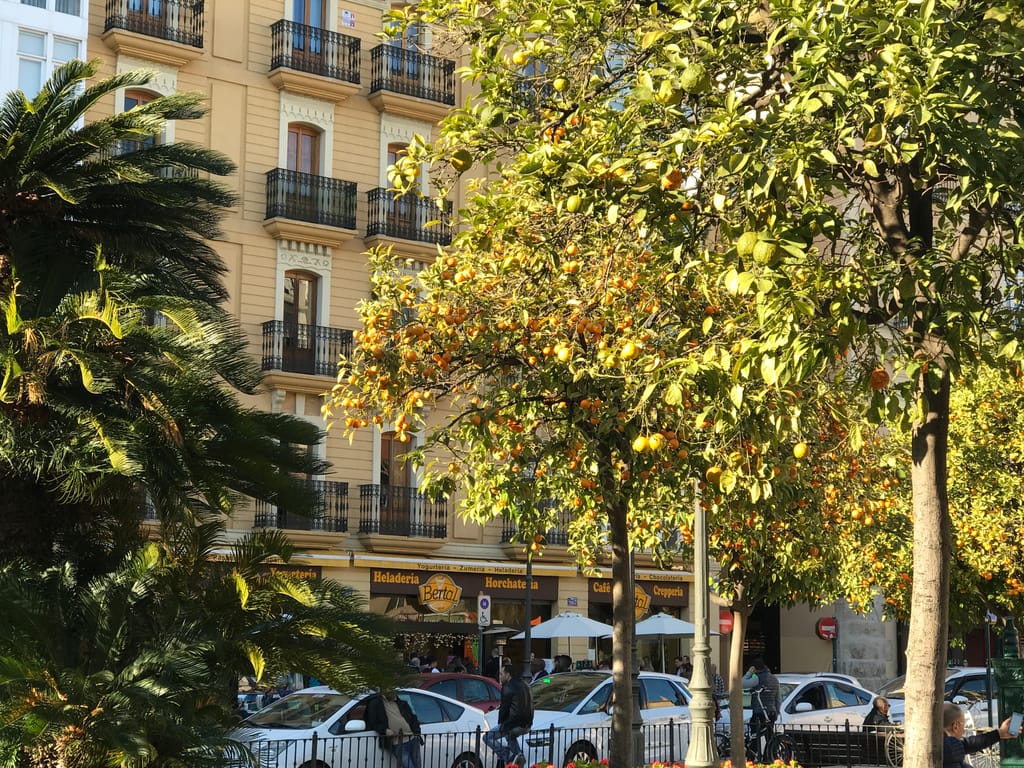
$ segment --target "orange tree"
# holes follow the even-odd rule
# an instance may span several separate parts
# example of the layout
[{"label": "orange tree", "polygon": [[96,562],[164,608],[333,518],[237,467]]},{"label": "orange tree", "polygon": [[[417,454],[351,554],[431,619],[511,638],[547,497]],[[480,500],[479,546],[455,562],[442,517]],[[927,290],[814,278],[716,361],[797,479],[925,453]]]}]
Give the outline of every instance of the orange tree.
[{"label": "orange tree", "polygon": [[[490,179],[472,181],[461,233],[427,270],[412,276],[386,252],[372,253],[373,297],[361,306],[363,326],[326,410],[351,430],[385,423],[410,444],[412,460],[426,466],[425,487],[439,494],[463,488],[462,513],[482,523],[502,514],[515,518],[524,541],[538,549],[560,509],[570,509],[570,545],[584,567],[594,568],[610,553],[614,592],[613,672],[619,702],[612,725],[619,736],[629,733],[632,618],[629,553],[643,548],[664,559],[690,555],[695,492],[712,516],[709,537],[711,557],[721,567],[716,586],[738,614],[733,653],[740,656],[745,618],[757,603],[827,602],[840,595],[838,533],[845,525],[822,520],[821,461],[863,449],[861,430],[827,376],[834,361],[806,349],[800,354],[799,330],[819,322],[807,301],[774,301],[775,286],[803,285],[807,277],[766,270],[759,280],[760,302],[747,292],[750,282],[729,263],[738,233],[720,231],[715,218],[696,208],[694,181],[640,128],[677,117],[652,97],[622,111],[610,95],[606,110],[581,111],[556,127],[519,121],[515,135],[524,148],[495,166]],[[465,115],[456,113],[447,127],[444,168],[465,172],[475,159],[466,155]],[[792,329],[763,339],[755,331],[762,311],[790,318]],[[399,188],[415,179],[420,158],[416,150],[393,173]],[[629,739],[619,737],[615,749],[629,749]],[[437,180],[443,186],[453,174],[448,169]]]},{"label": "orange tree", "polygon": [[[336,393],[351,425],[372,420],[378,407],[397,429],[419,427],[409,411],[459,387],[477,413],[460,407],[440,439],[467,444],[467,485],[474,510],[547,496],[579,500],[574,534],[602,537],[583,495],[569,494],[570,479],[589,480],[608,515],[614,574],[624,575],[630,514],[683,504],[691,480],[750,439],[741,425],[771,426],[771,446],[804,437],[791,411],[811,412],[836,389],[869,392],[872,419],[911,422],[913,557],[906,762],[915,768],[941,760],[939,708],[948,616],[950,532],[945,475],[950,382],[960,366],[984,355],[993,340],[1001,356],[1017,356],[1015,310],[1004,299],[1020,296],[1017,206],[1021,201],[1020,79],[1024,70],[1020,2],[968,3],[946,0],[821,3],[804,0],[672,0],[668,2],[421,0],[420,19],[444,25],[467,50],[464,73],[482,95],[447,118],[436,145],[415,144],[395,175],[399,188],[409,187],[423,158],[447,158],[449,172],[434,179],[440,192],[479,162],[488,181],[470,187],[464,233],[436,267],[393,290],[379,280],[353,370],[353,391]],[[722,499],[764,499],[761,476],[721,471]],[[430,367],[451,385],[413,388],[401,365]],[[665,441],[699,448],[665,467]],[[617,640],[629,640],[627,609],[616,605]],[[513,481],[508,457],[524,460],[529,477]],[[560,444],[558,423],[582,445]],[[768,466],[783,463],[781,451],[764,451]],[[535,409],[520,412],[502,396]],[[615,729],[627,715],[617,707]]]},{"label": "orange tree", "polygon": [[[1020,550],[1024,535],[1024,516],[1020,501],[1024,492],[1019,464],[1024,453],[1024,433],[1021,371],[1017,367],[1001,370],[982,365],[965,371],[951,397],[949,491],[952,534],[950,625],[965,633],[985,620],[987,613],[1020,617],[1024,590],[1024,553]],[[877,575],[891,612],[904,618],[910,614],[909,551],[889,551],[887,567]],[[905,442],[898,438],[892,443],[893,460],[905,467],[911,465]],[[889,502],[905,517],[909,500],[906,493],[889,495]]]}]

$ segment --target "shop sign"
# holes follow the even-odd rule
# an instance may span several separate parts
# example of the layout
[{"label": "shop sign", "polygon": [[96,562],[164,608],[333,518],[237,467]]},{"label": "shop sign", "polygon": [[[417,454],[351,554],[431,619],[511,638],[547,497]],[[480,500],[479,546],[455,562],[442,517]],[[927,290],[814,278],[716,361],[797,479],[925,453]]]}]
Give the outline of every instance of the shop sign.
[{"label": "shop sign", "polygon": [[638,620],[649,612],[651,604],[651,596],[639,584],[635,584],[635,618]]},{"label": "shop sign", "polygon": [[[639,596],[640,591],[646,596],[646,608],[645,613],[663,607],[688,607],[689,584],[680,582],[645,581],[636,581],[638,606],[639,611],[639,602],[644,599]],[[608,579],[590,579],[588,583],[589,602],[608,604],[612,602],[612,581]]]},{"label": "shop sign", "polygon": [[435,613],[446,613],[456,607],[461,599],[462,589],[448,574],[439,573],[433,575],[425,582],[418,586],[420,604]]},{"label": "shop sign", "polygon": [[[506,574],[489,574],[434,572],[421,570],[380,568],[370,568],[370,592],[371,596],[392,595],[415,595],[421,599],[421,585],[432,579],[442,576],[467,595],[488,594],[495,600],[522,600],[525,596],[527,585],[526,575]],[[533,599],[548,602],[558,600],[558,578],[549,576],[532,576]]]}]

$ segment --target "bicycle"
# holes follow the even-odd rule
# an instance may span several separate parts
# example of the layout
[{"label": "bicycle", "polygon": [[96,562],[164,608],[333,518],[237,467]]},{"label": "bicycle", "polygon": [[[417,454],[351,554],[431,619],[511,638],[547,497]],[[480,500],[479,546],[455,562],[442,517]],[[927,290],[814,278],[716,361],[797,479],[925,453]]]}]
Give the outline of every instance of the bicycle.
[{"label": "bicycle", "polygon": [[745,739],[746,757],[748,761],[770,763],[779,760],[788,764],[795,756],[795,743],[791,737],[775,732],[775,717],[765,717],[762,713],[766,711],[761,699],[765,688],[756,688],[751,693],[752,702],[757,713],[751,719],[748,726]]}]

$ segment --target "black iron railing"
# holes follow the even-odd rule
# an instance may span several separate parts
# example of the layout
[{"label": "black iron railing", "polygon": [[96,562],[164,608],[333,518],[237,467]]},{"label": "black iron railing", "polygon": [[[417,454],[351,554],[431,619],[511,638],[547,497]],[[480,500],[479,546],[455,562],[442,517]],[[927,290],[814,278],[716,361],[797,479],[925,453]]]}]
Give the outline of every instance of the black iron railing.
[{"label": "black iron railing", "polygon": [[[558,502],[549,500],[538,503],[542,508],[547,509],[558,507],[556,513],[557,521],[553,526],[541,533],[547,546],[567,546],[569,527],[572,517],[569,511],[561,507]],[[534,534],[527,532],[521,532],[516,524],[511,518],[505,517],[503,522],[501,543],[520,543],[527,544]]]},{"label": "black iron railing", "polygon": [[381,235],[422,242],[449,245],[452,239],[452,228],[450,223],[451,203],[447,203],[443,211],[439,209],[433,201],[410,194],[397,197],[391,190],[376,187],[368,192],[369,213],[368,214],[367,237]]},{"label": "black iron railing", "polygon": [[347,357],[351,354],[353,332],[345,329],[274,320],[262,323],[262,371],[272,370],[335,377],[338,372],[339,357],[343,354]]},{"label": "black iron railing", "polygon": [[356,183],[279,168],[266,172],[267,188],[266,219],[278,217],[354,230],[356,218]]},{"label": "black iron railing", "polygon": [[344,532],[348,530],[348,495],[349,485],[345,482],[310,480],[308,482],[316,498],[314,506],[308,515],[299,514],[280,507],[276,507],[261,500],[255,500],[255,510],[254,527],[334,532]]},{"label": "black iron railing", "polygon": [[420,538],[443,539],[447,537],[447,500],[433,501],[414,487],[369,484],[360,486],[359,533],[384,534]]},{"label": "black iron railing", "polygon": [[120,29],[186,45],[199,49],[203,48],[204,20],[204,0],[106,0],[105,31]]},{"label": "black iron railing", "polygon": [[284,68],[310,73],[355,84],[360,83],[360,39],[324,29],[281,19],[271,26],[272,40],[271,69]]},{"label": "black iron railing", "polygon": [[382,44],[371,50],[371,79],[370,92],[387,91],[420,98],[453,107],[455,100],[455,62],[388,44]]}]

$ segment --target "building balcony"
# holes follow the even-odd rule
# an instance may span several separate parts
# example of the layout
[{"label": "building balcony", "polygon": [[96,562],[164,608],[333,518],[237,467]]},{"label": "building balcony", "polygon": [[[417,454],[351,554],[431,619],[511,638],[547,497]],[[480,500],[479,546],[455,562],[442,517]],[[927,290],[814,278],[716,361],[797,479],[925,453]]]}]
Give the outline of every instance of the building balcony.
[{"label": "building balcony", "polygon": [[[347,358],[352,353],[353,331],[337,328],[275,320],[262,323],[262,370],[334,378],[338,375],[339,358],[343,353]],[[267,381],[268,386],[273,386],[273,381]],[[322,382],[316,386],[324,387]]]},{"label": "building balcony", "polygon": [[356,223],[356,183],[278,168],[266,173],[266,218],[263,224],[265,229],[276,238],[333,246],[338,246],[353,236]]},{"label": "building balcony", "polygon": [[255,505],[254,528],[273,528],[292,531],[305,531],[327,533],[344,533],[348,531],[348,498],[349,484],[345,482],[310,480],[308,482],[317,500],[309,515],[299,514],[257,499]]},{"label": "building balcony", "polygon": [[438,245],[447,245],[451,243],[453,232],[450,222],[451,204],[447,202],[445,211],[441,211],[432,200],[418,197],[412,194],[396,197],[393,191],[383,188],[376,188],[368,192],[369,207],[366,240],[369,248],[379,244],[392,244],[398,252],[417,252],[427,255],[436,255]]},{"label": "building balcony", "polygon": [[[546,555],[560,557],[567,556],[567,549],[569,541],[569,527],[573,515],[554,501],[540,502],[546,508],[558,507],[556,514],[556,522],[540,535],[544,537],[542,544]],[[503,551],[509,559],[525,560],[528,548],[535,534],[520,531],[514,520],[508,517],[503,517],[502,522],[501,542]]]},{"label": "building balcony", "polygon": [[369,100],[381,111],[436,122],[443,118],[455,103],[455,61],[401,48],[388,44],[382,44],[371,50],[371,82],[369,90]]},{"label": "building balcony", "polygon": [[414,487],[370,484],[360,486],[359,534],[370,551],[415,554],[426,554],[435,550],[444,544],[447,538],[447,500],[433,501]]},{"label": "building balcony", "polygon": [[341,102],[359,91],[360,75],[360,39],[343,34],[286,20],[279,20],[271,26],[272,49],[269,78],[278,88],[317,98]]},{"label": "building balcony", "polygon": [[180,67],[201,56],[203,52],[204,22],[204,0],[106,0],[104,32],[101,38],[114,53],[132,56]]}]

